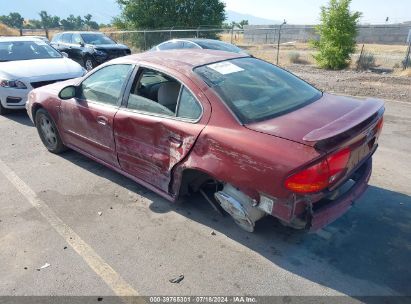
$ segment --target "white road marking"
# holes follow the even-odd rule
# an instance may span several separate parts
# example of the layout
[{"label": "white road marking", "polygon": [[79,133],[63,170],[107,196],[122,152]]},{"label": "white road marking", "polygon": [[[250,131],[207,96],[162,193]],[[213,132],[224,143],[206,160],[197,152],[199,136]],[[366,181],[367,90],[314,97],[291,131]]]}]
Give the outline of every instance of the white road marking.
[{"label": "white road marking", "polygon": [[[39,212],[49,223],[65,240],[84,260],[89,266],[113,291],[118,296],[139,296],[138,292],[130,285],[106,262],[84,241],[50,209],[46,203],[37,197],[36,193],[21,179],[16,175],[14,171],[10,168],[0,159],[0,171],[14,186]],[[125,300],[128,302],[126,297]]]}]

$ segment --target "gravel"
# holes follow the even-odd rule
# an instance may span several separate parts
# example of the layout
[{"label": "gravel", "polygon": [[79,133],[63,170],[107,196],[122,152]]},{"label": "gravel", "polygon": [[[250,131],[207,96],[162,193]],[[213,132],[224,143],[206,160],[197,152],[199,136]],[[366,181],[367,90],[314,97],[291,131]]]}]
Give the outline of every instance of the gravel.
[{"label": "gravel", "polygon": [[411,78],[407,77],[396,76],[388,74],[381,74],[370,72],[360,72],[349,70],[337,71],[320,69],[309,65],[292,65],[287,67],[288,70],[322,90],[333,93],[363,97],[365,96],[398,101],[411,102]]}]

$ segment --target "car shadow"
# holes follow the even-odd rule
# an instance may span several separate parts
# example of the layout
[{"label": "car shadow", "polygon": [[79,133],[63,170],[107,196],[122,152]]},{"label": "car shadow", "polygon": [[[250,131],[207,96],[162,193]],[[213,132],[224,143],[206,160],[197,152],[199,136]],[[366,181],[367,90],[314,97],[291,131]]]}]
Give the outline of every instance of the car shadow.
[{"label": "car shadow", "polygon": [[20,110],[11,110],[10,112],[3,116],[4,117],[20,124],[25,126],[34,127],[34,126],[27,113],[26,110],[22,109]]},{"label": "car shadow", "polygon": [[[210,232],[221,233],[262,256],[275,265],[309,280],[351,296],[371,296],[375,294],[352,295],[353,285],[357,284],[349,280],[353,278],[358,282],[370,283],[374,286],[384,286],[401,295],[411,295],[409,284],[411,280],[411,269],[408,265],[411,257],[411,197],[401,193],[371,186],[359,201],[342,217],[318,233],[308,233],[285,227],[271,217],[266,217],[257,223],[255,233],[252,234],[239,229],[229,216],[221,216],[198,194],[178,204],[169,203],[158,195],[105,167],[72,150],[62,154],[63,158],[97,175],[107,179],[129,190],[145,197],[151,201],[150,210],[156,213],[175,212],[210,228]],[[348,277],[348,280],[329,279],[334,272]]]}]

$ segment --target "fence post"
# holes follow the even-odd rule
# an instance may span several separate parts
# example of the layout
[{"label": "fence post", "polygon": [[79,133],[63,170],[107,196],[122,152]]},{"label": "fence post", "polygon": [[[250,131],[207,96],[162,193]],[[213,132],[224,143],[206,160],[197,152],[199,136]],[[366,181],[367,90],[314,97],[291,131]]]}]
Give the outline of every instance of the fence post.
[{"label": "fence post", "polygon": [[360,54],[360,56],[357,62],[357,69],[358,71],[362,60],[362,58],[364,49],[364,45],[363,43],[362,48]]},{"label": "fence post", "polygon": [[146,30],[144,30],[144,42],[145,50],[147,50],[147,46],[146,35]]},{"label": "fence post", "polygon": [[408,66],[410,63],[411,46],[411,39],[410,39],[406,54],[406,56],[403,68],[404,70],[408,68]]},{"label": "fence post", "polygon": [[277,58],[276,62],[278,63],[276,63],[278,66],[279,62],[279,56],[280,46],[281,34],[281,30],[282,26],[286,24],[286,23],[285,19],[284,21],[279,27],[278,39],[277,48]]},{"label": "fence post", "polygon": [[277,49],[277,54],[276,63],[278,66],[279,62],[279,54],[280,48],[281,32],[281,26],[283,25],[280,25],[278,33]]},{"label": "fence post", "polygon": [[233,44],[233,38],[234,30],[234,26],[233,24],[231,31],[231,44]]},{"label": "fence post", "polygon": [[171,26],[170,33],[170,39],[172,39],[172,30],[174,29],[174,25],[172,28]]}]

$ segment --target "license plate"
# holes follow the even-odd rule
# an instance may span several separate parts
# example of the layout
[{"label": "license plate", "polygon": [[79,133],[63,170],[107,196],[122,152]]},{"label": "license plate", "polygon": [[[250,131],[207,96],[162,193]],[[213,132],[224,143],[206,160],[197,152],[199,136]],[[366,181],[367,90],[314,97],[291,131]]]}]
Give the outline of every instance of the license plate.
[{"label": "license plate", "polygon": [[370,142],[367,142],[365,143],[356,149],[351,152],[351,156],[347,166],[348,168],[348,172],[350,172],[365,158],[369,155],[373,146],[370,147]]}]

